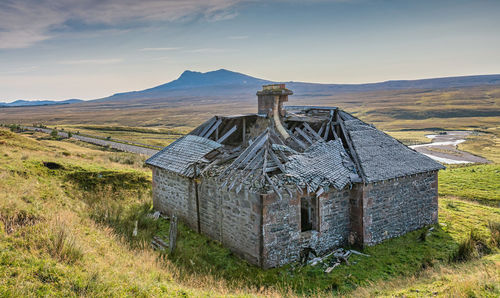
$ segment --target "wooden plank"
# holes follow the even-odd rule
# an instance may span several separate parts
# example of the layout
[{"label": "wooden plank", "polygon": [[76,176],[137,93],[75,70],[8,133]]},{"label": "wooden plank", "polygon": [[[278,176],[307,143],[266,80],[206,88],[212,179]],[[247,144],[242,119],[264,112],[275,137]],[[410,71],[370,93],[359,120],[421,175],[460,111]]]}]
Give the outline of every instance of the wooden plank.
[{"label": "wooden plank", "polygon": [[222,143],[224,141],[237,130],[237,125],[234,125],[229,131],[224,134],[221,138],[217,140],[218,143]]},{"label": "wooden plank", "polygon": [[266,173],[272,172],[277,170],[280,168],[276,166],[269,167],[269,165],[265,170]]},{"label": "wooden plank", "polygon": [[320,135],[321,136],[323,132],[323,131],[325,128],[327,123],[325,122],[324,122],[321,127],[319,131],[318,130],[318,135]]},{"label": "wooden plank", "polygon": [[265,172],[267,167],[267,156],[268,150],[267,146],[266,146],[263,158],[264,158],[263,167],[262,165],[263,170],[263,174],[267,173]]},{"label": "wooden plank", "polygon": [[296,131],[308,142],[311,144],[313,144],[314,143],[308,135],[298,127],[296,127],[295,130]]},{"label": "wooden plank", "polygon": [[305,150],[306,148],[307,150],[307,147],[303,142],[298,139],[292,134],[290,134],[291,138],[302,148]]},{"label": "wooden plank", "polygon": [[339,139],[338,138],[338,136],[335,131],[335,128],[332,122],[331,126],[332,132],[335,140]]},{"label": "wooden plank", "polygon": [[244,147],[246,143],[246,119],[247,118],[243,117],[242,122],[242,143]]},{"label": "wooden plank", "polygon": [[264,175],[264,176],[269,184],[271,185],[274,191],[278,196],[280,199],[281,201],[282,199],[282,198],[281,194],[270,178],[265,172]]},{"label": "wooden plank", "polygon": [[340,121],[343,121],[340,116],[340,115],[337,110],[335,121],[337,121],[334,124],[336,128],[336,132],[339,137],[341,133],[340,125]]},{"label": "wooden plank", "polygon": [[174,214],[171,219],[170,225],[169,238],[169,253],[172,254],[175,250],[176,246],[177,232],[177,218]]},{"label": "wooden plank", "polygon": [[204,135],[202,135],[202,137],[207,138],[209,138],[213,132],[217,129],[222,122],[222,119],[218,119],[217,121],[208,132]]},{"label": "wooden plank", "polygon": [[326,141],[328,137],[330,128],[330,125],[331,121],[329,121],[326,126],[325,129],[324,136],[323,134],[323,139]]},{"label": "wooden plank", "polygon": [[[236,182],[237,181],[238,181],[240,177],[245,171],[250,170],[251,173],[257,166],[262,158],[262,157],[264,150],[265,149],[261,148],[258,153],[256,153],[254,157],[252,159],[240,173],[233,179],[234,181],[228,189],[229,190],[231,190]],[[244,179],[241,181],[243,182],[246,180]],[[231,179],[231,177],[227,178],[230,179]]]},{"label": "wooden plank", "polygon": [[222,176],[223,176],[232,170],[232,168],[238,166],[239,164],[253,148],[267,136],[267,134],[268,133],[264,132],[256,138],[255,141],[240,154],[239,155],[233,162],[221,175]]},{"label": "wooden plank", "polygon": [[313,129],[310,126],[307,122],[304,122],[304,126],[306,130],[310,132],[314,137],[316,137],[317,140],[322,139],[320,135]]},{"label": "wooden plank", "polygon": [[270,135],[273,136],[273,139],[272,139],[276,144],[285,145],[284,141],[281,138],[275,131],[271,129],[270,131]]},{"label": "wooden plank", "polygon": [[215,165],[220,161],[216,159],[216,160],[213,161],[202,170],[199,174],[200,176],[204,174],[204,173]]},{"label": "wooden plank", "polygon": [[345,140],[348,146],[350,153],[351,156],[364,183],[366,181],[365,176],[361,167],[360,162],[356,153],[350,141],[350,139],[345,129],[343,121],[339,121],[339,125]]},{"label": "wooden plank", "polygon": [[286,162],[289,160],[287,156],[280,150],[277,150],[279,156]]},{"label": "wooden plank", "polygon": [[252,158],[254,157],[254,156],[258,151],[258,150],[262,148],[267,140],[267,133],[266,136],[259,141],[258,144],[256,141],[256,145],[246,156],[235,168],[238,168],[240,165],[245,164]]},{"label": "wooden plank", "polygon": [[[232,176],[239,167],[244,164],[248,162],[249,159],[253,158],[260,149],[267,139],[267,137],[266,137],[257,142],[253,143],[260,146],[256,146],[252,148],[251,152],[250,152],[242,159],[237,163],[235,164],[236,160],[228,167],[224,173],[219,176],[219,181],[221,181],[227,176]],[[226,182],[222,183],[224,187],[230,179],[226,179]],[[244,155],[243,153],[238,159]],[[264,135],[267,136],[267,133]]]},{"label": "wooden plank", "polygon": [[212,117],[212,118],[208,120],[206,125],[202,131],[198,135],[198,136],[202,136],[208,132],[208,130],[212,127],[215,122],[216,124],[217,118],[218,117]]},{"label": "wooden plank", "polygon": [[[236,179],[240,181],[242,181],[241,182],[237,189],[237,194],[239,191],[240,187],[247,179],[252,173],[254,173],[260,169],[259,166],[259,165],[263,159],[263,154],[265,150],[263,149],[256,155],[256,159],[255,159],[247,165],[248,169],[250,169],[242,179],[241,180],[239,175]],[[246,172],[244,170],[240,172],[242,173]]]},{"label": "wooden plank", "polygon": [[284,167],[278,158],[274,153],[273,150],[269,150],[269,154],[274,162],[275,162],[278,167],[282,172],[283,173],[285,173],[286,172]]}]

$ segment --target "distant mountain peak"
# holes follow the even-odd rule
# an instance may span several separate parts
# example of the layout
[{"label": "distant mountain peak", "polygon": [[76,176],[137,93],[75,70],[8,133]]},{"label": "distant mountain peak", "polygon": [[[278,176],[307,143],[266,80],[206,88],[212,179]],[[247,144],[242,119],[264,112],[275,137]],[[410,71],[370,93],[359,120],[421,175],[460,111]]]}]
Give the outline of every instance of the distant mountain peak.
[{"label": "distant mountain peak", "polygon": [[211,86],[211,87],[218,86],[226,86],[233,85],[231,86],[246,85],[259,85],[267,83],[268,81],[249,76],[244,74],[224,69],[217,69],[219,70],[205,72],[201,72],[189,70],[185,70],[178,79],[162,85],[149,89],[144,91],[173,90],[193,88]]},{"label": "distant mountain peak", "polygon": [[[195,97],[218,96],[222,97],[229,96],[238,96],[247,98],[254,95],[256,91],[261,89],[263,85],[274,83],[271,81],[257,78],[237,72],[221,68],[221,69],[205,72],[186,70],[175,80],[149,89],[115,94],[111,97],[99,99],[99,100],[162,99],[173,97]],[[416,80],[403,80],[361,84],[323,84],[286,81],[287,86],[298,96],[326,96],[334,94],[386,90],[419,89],[429,89],[462,87],[484,85],[500,85],[500,75],[481,75],[477,76],[451,77]]]}]

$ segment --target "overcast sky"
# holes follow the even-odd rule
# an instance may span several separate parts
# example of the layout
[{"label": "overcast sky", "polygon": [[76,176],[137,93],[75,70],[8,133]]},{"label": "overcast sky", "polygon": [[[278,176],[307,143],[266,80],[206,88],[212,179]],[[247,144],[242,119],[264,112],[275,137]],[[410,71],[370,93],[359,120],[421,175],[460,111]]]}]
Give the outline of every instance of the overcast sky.
[{"label": "overcast sky", "polygon": [[464,0],[445,1],[437,0],[394,1],[374,0],[313,1],[285,0],[269,1],[247,0],[0,0],[0,101],[12,101],[18,99],[93,99],[119,92],[144,89],[176,79],[184,70],[208,71],[223,68],[270,80],[281,81],[301,81],[331,83],[359,83],[389,80],[500,73],[500,1]]}]

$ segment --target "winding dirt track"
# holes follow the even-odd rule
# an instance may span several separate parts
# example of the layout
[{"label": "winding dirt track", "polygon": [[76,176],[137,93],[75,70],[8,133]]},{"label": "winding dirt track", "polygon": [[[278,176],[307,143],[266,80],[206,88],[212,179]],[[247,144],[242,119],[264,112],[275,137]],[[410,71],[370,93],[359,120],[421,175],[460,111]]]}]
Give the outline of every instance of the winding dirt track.
[{"label": "winding dirt track", "polygon": [[[433,159],[442,163],[449,164],[485,163],[490,163],[487,159],[457,149],[457,145],[465,141],[466,137],[472,133],[469,131],[450,131],[445,134],[429,135],[427,137],[433,140],[431,143],[418,145],[408,146],[411,148],[419,152],[428,156]],[[142,154],[149,157],[160,151],[154,149],[128,144],[121,143],[110,140],[104,140],[87,136],[76,135],[72,135],[72,138],[85,142],[91,143],[96,145],[105,146],[118,150],[131,153]],[[52,129],[29,127],[23,127],[26,129],[33,131],[38,131],[50,134]],[[67,133],[59,131],[58,135],[62,137],[67,137]]]},{"label": "winding dirt track", "polygon": [[414,145],[409,147],[419,152],[428,156],[433,159],[442,163],[449,164],[485,163],[490,163],[487,159],[457,149],[457,145],[465,141],[466,137],[473,132],[467,131],[450,131],[445,134],[431,135],[427,135],[428,138],[432,139],[432,142],[428,144]]},{"label": "winding dirt track", "polygon": [[[101,139],[78,135],[73,134],[72,138],[85,142],[90,143],[97,145],[104,146],[108,146],[111,148],[121,151],[142,154],[149,157],[158,152],[159,150],[152,149],[133,145],[116,142],[109,140],[103,140]],[[49,134],[52,132],[52,129],[41,128],[31,127],[23,127],[26,129],[33,131],[38,131],[43,132]],[[65,138],[69,135],[65,132],[61,132],[62,131],[58,132],[59,137],[60,136]]]}]

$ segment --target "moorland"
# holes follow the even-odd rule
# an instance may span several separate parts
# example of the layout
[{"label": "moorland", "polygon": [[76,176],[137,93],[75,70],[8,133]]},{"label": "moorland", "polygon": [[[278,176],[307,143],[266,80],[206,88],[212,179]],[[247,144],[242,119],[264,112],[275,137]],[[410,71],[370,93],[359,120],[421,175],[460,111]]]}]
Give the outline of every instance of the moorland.
[{"label": "moorland", "polygon": [[[263,271],[237,258],[219,244],[180,225],[177,251],[172,254],[156,252],[150,248],[152,236],[168,234],[169,224],[167,220],[151,218],[151,172],[144,164],[145,156],[115,151],[69,139],[62,139],[38,132],[12,131],[6,127],[0,129],[0,295],[35,296],[214,296],[225,295],[248,296],[315,295],[374,296],[441,296],[496,297],[500,295],[500,171],[499,144],[500,86],[475,86],[437,89],[382,90],[378,91],[291,97],[289,104],[306,104],[338,106],[367,122],[373,123],[406,144],[418,144],[430,141],[424,136],[430,132],[452,130],[475,130],[458,148],[490,159],[490,164],[450,166],[439,174],[439,223],[363,250],[369,257],[356,255],[327,275],[321,266],[302,266],[295,264]],[[160,146],[166,145],[215,114],[251,113],[257,108],[254,95],[247,97],[208,97],[101,101],[66,105],[0,109],[0,123],[5,124],[42,124],[49,127]],[[133,231],[137,221],[137,236]]]}]

